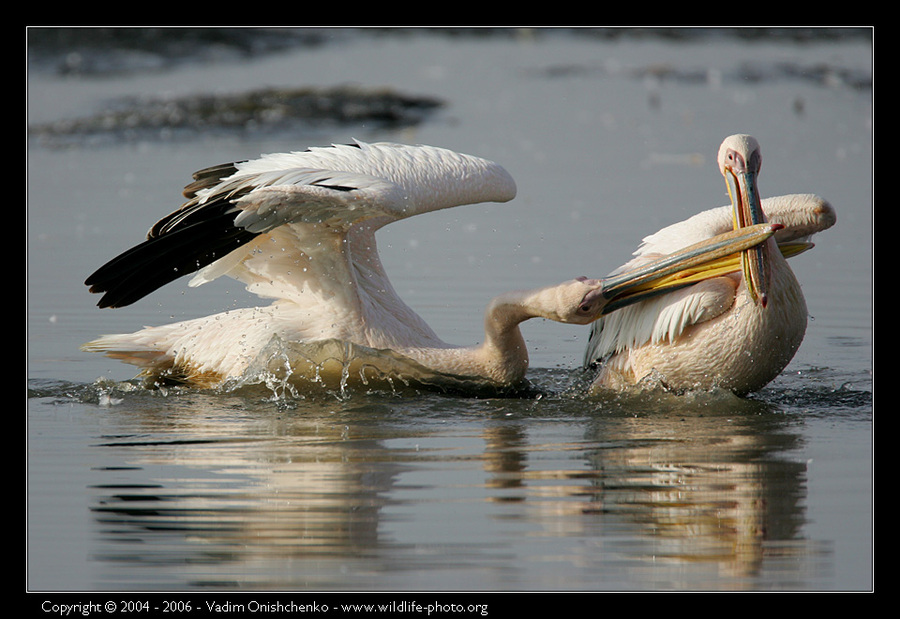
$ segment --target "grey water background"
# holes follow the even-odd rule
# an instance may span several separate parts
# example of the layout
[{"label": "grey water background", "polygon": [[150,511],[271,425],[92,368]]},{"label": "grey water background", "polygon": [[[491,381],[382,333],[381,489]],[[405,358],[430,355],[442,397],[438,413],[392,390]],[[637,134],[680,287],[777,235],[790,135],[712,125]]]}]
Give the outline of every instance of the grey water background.
[{"label": "grey water background", "polygon": [[[501,591],[794,590],[867,591],[874,587],[873,252],[873,41],[868,30],[400,30],[240,30],[29,33],[27,188],[26,584],[30,591],[149,590],[468,590]],[[462,207],[393,224],[378,236],[382,255],[397,290],[448,342],[480,342],[483,308],[494,293],[605,274],[625,261],[644,235],[728,200],[713,157],[722,138],[734,132],[752,132],[763,144],[762,194],[816,192],[836,205],[838,224],[816,238],[817,248],[791,261],[807,297],[811,319],[804,344],[781,378],[744,400],[720,393],[587,398],[579,365],[588,330],[538,320],[524,325],[538,398],[478,398],[436,393],[345,392],[293,397],[269,391],[222,393],[141,389],[130,366],[79,351],[79,345],[102,333],[126,332],[257,302],[235,283],[221,280],[194,290],[177,281],[130,308],[100,311],[81,282],[93,269],[142,238],[151,223],[180,204],[180,191],[194,170],[218,163],[356,138],[438,145],[498,160],[517,178],[519,196],[509,204]],[[297,107],[272,106],[258,92],[304,91]]]}]

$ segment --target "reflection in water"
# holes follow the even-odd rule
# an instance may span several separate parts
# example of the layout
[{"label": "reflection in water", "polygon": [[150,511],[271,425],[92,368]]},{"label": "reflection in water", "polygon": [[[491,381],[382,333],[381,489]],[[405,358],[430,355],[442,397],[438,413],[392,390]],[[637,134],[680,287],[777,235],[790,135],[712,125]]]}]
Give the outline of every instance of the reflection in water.
[{"label": "reflection in water", "polygon": [[[760,443],[755,422],[730,410],[728,416],[718,413],[656,416],[648,418],[623,417],[614,432],[617,436],[628,437],[628,445],[622,449],[596,451],[590,457],[593,464],[616,482],[603,493],[608,510],[625,510],[651,539],[653,557],[658,561],[710,562],[716,566],[720,576],[745,577],[757,574],[768,541],[793,539],[802,522],[798,500],[802,495],[805,467],[802,463],[772,459],[771,454],[791,447],[792,435],[783,436],[785,444]],[[771,512],[777,512],[778,518],[770,518]],[[765,436],[780,436],[775,432]]]},{"label": "reflection in water", "polygon": [[[712,583],[727,582],[729,589],[754,585],[765,558],[773,553],[794,554],[793,561],[805,561],[806,544],[795,542],[803,521],[802,502],[805,492],[805,464],[779,458],[779,453],[796,447],[796,434],[790,433],[783,418],[766,410],[766,404],[738,399],[726,394],[705,397],[693,402],[658,394],[612,402],[615,412],[591,416],[585,420],[582,440],[554,445],[528,445],[529,424],[489,431],[487,457],[493,486],[518,489],[517,497],[527,502],[529,517],[545,527],[544,535],[591,535],[591,527],[599,527],[607,537],[614,531],[633,540],[620,567],[633,572],[631,577],[619,575],[626,582],[645,582],[648,568],[661,573],[689,566],[696,575],[699,566],[707,568],[708,582],[690,580],[694,587],[718,587]],[[585,466],[548,470],[539,466],[546,450],[556,451],[555,465],[566,455]],[[583,565],[598,562],[591,556],[572,556],[567,559]]]},{"label": "reflection in water", "polygon": [[110,430],[102,439],[102,449],[114,451],[128,467],[98,470],[93,505],[98,534],[96,558],[104,566],[103,587],[133,587],[402,589],[422,581],[422,588],[556,588],[560,589],[659,588],[727,588],[792,586],[778,580],[778,562],[813,562],[821,560],[798,535],[804,520],[805,466],[780,455],[798,446],[790,418],[762,403],[721,395],[674,397],[644,394],[604,401],[549,395],[534,399],[468,399],[430,395],[355,394],[345,399],[271,399],[255,393],[217,394],[175,391],[166,396],[143,390],[122,394],[123,403],[109,409]]},{"label": "reflection in water", "polygon": [[[242,413],[239,399],[229,410],[203,396],[189,403],[179,399],[178,410],[158,418],[160,411],[150,411],[127,436],[110,437],[105,446],[124,452],[138,471],[104,471],[111,481],[97,486],[96,518],[101,527],[102,550],[99,558],[116,566],[137,567],[135,585],[168,588],[186,577],[190,586],[265,587],[294,584],[292,573],[279,582],[276,565],[296,561],[327,561],[332,558],[362,556],[378,545],[378,513],[398,468],[393,463],[368,457],[378,450],[375,439],[354,436],[349,427],[327,411],[304,410],[303,417],[294,417],[290,411],[263,407],[255,416]],[[164,570],[156,583],[147,583],[148,572],[144,568],[163,566],[184,569],[185,574],[169,581],[172,575]],[[115,478],[146,477],[154,478],[154,484],[116,483]],[[107,576],[119,580],[123,573],[117,570]]]}]

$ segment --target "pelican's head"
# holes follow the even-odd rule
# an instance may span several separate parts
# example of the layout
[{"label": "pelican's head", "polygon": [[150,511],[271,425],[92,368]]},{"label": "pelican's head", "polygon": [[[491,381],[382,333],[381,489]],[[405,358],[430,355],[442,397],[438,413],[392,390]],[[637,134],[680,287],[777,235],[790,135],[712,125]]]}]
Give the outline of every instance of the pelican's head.
[{"label": "pelican's head", "polygon": [[[727,137],[720,146],[717,159],[718,166],[725,179],[733,208],[734,230],[766,222],[758,191],[757,180],[761,165],[761,153],[759,143],[750,135],[738,134]],[[742,268],[746,286],[752,297],[765,307],[767,299],[768,255],[767,243],[755,247],[742,252]]]},{"label": "pelican's head", "polygon": [[603,282],[599,279],[593,279],[581,276],[549,289],[551,301],[547,303],[547,307],[553,309],[546,317],[562,323],[585,325],[590,323],[599,318],[606,303],[602,293],[603,289]]}]

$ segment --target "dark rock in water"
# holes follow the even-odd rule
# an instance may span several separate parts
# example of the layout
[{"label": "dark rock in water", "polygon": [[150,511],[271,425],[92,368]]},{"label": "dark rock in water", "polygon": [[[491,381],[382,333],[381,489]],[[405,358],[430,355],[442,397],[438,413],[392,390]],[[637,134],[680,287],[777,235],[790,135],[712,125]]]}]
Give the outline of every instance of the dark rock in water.
[{"label": "dark rock in water", "polygon": [[169,138],[183,133],[192,136],[199,132],[209,133],[243,131],[265,132],[272,130],[282,131],[327,123],[347,124],[373,123],[395,127],[416,124],[445,104],[437,98],[407,95],[387,89],[368,89],[353,87],[324,88],[268,89],[228,95],[203,94],[174,98],[125,98],[111,102],[107,109],[89,117],[63,120],[30,128],[31,135],[50,143],[84,138],[120,140]]}]

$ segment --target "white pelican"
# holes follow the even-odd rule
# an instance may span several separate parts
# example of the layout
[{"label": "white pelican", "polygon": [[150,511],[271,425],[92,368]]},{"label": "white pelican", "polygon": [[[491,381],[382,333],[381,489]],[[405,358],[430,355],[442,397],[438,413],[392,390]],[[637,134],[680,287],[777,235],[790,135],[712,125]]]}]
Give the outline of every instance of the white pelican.
[{"label": "white pelican", "polygon": [[726,138],[718,151],[717,164],[727,183],[732,205],[706,211],[645,238],[634,259],[614,273],[630,270],[656,255],[663,254],[731,229],[767,221],[784,226],[767,242],[743,253],[739,270],[615,311],[611,303],[608,314],[593,324],[585,355],[585,366],[600,366],[591,389],[621,389],[646,379],[676,391],[721,388],[743,395],[764,387],[786,367],[803,341],[807,323],[807,307],[801,288],[785,258],[810,248],[809,236],[832,226],[837,221],[833,207],[822,198],[809,194],[795,194],[760,200],[756,182],[762,157],[757,141],[749,135],[736,135]]},{"label": "white pelican", "polygon": [[[230,310],[213,316],[144,329],[132,334],[106,335],[81,347],[85,350],[101,352],[140,367],[144,376],[171,378],[201,387],[215,387],[241,380],[254,368],[270,369],[286,360],[291,376],[331,384],[350,375],[407,373],[410,380],[455,377],[493,386],[511,386],[524,379],[528,358],[518,323],[536,316],[564,323],[586,324],[598,317],[607,300],[626,293],[636,285],[745,248],[771,236],[773,226],[757,226],[760,236],[733,234],[717,245],[709,243],[655,263],[605,288],[600,280],[580,278],[547,288],[503,294],[493,300],[485,313],[485,341],[477,347],[459,347],[444,343],[395,292],[380,262],[374,232],[389,222],[426,212],[469,203],[512,200],[516,192],[515,182],[503,168],[490,161],[434,147],[359,143],[265,156],[252,161],[214,167],[198,172],[184,192],[188,202],[152,227],[146,240],[98,269],[85,282],[92,292],[103,292],[99,307],[124,307],[187,273],[198,271],[189,284],[196,286],[225,274],[236,279],[259,296],[275,300],[268,306]],[[336,356],[340,362],[326,366]]]}]

